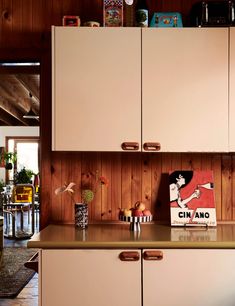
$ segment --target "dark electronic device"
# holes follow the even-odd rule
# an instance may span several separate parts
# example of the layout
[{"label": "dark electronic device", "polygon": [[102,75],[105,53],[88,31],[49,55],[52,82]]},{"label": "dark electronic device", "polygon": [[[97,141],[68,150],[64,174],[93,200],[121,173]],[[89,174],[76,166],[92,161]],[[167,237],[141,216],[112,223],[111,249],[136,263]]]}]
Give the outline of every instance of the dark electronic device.
[{"label": "dark electronic device", "polygon": [[190,22],[191,26],[201,27],[205,27],[226,26],[235,25],[235,13],[234,11],[235,1],[200,1],[202,2],[195,3],[192,7],[190,15]]}]

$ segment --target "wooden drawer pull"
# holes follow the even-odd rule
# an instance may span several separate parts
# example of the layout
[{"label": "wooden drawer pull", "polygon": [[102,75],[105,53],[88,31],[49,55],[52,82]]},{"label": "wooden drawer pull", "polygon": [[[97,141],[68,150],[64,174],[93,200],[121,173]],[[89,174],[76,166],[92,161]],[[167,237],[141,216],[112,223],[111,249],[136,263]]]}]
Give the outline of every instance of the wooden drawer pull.
[{"label": "wooden drawer pull", "polygon": [[144,254],[144,259],[147,260],[162,260],[163,258],[163,252],[161,251],[145,251]]},{"label": "wooden drawer pull", "polygon": [[161,147],[160,143],[156,142],[147,142],[145,143],[144,143],[143,147],[145,151],[158,151],[162,148]]},{"label": "wooden drawer pull", "polygon": [[123,150],[139,150],[139,143],[135,142],[123,142],[121,146]]},{"label": "wooden drawer pull", "polygon": [[119,255],[120,260],[123,261],[138,261],[140,258],[140,256],[138,252],[135,252],[131,251],[133,252],[123,251],[125,252],[121,252]]}]

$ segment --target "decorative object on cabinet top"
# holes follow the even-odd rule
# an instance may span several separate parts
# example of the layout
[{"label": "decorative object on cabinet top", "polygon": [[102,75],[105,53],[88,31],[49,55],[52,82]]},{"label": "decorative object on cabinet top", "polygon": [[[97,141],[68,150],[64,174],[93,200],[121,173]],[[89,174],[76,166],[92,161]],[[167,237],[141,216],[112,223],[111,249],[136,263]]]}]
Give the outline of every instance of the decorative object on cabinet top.
[{"label": "decorative object on cabinet top", "polygon": [[235,13],[234,8],[235,2],[233,1],[201,1],[196,3],[192,6],[192,8],[190,14],[190,20],[191,26],[203,27],[212,26],[225,26],[234,25],[235,23]]},{"label": "decorative object on cabinet top", "polygon": [[103,17],[104,21],[103,22],[104,27],[118,27],[123,26],[123,1],[121,0],[104,0],[103,5]]},{"label": "decorative object on cabinet top", "polygon": [[[103,176],[99,176],[98,171],[94,172],[96,173],[91,172],[85,173],[82,174],[81,187],[81,201],[84,204],[88,204],[88,203],[92,202],[97,191],[98,187],[103,185],[108,186],[109,183],[107,178]],[[55,193],[56,195],[68,192],[71,197],[73,203],[75,204],[79,202],[80,202],[80,201],[76,201],[74,197],[75,190],[73,189],[76,184],[77,183],[71,182],[69,184],[65,183],[62,187],[56,188]]]},{"label": "decorative object on cabinet top", "polygon": [[100,23],[96,21],[86,21],[88,22],[84,22],[83,26],[94,27],[100,27]]},{"label": "decorative object on cabinet top", "polygon": [[154,13],[150,23],[150,27],[183,27],[181,14],[177,12],[162,12],[160,13]]},{"label": "decorative object on cabinet top", "polygon": [[62,22],[63,26],[74,26],[79,27],[81,24],[80,18],[81,17],[77,16],[65,15],[67,16],[63,16]]}]

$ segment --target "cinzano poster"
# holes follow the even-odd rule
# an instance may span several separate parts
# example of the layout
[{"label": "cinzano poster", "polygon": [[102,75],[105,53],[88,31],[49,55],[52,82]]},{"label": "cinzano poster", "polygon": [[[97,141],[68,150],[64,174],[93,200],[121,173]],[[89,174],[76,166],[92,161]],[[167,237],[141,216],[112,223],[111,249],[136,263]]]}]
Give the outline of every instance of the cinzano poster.
[{"label": "cinzano poster", "polygon": [[178,226],[183,226],[187,225],[196,226],[204,225],[209,226],[216,226],[216,215],[214,195],[213,171],[187,171],[179,170],[169,173],[170,204],[171,221],[171,225]]}]

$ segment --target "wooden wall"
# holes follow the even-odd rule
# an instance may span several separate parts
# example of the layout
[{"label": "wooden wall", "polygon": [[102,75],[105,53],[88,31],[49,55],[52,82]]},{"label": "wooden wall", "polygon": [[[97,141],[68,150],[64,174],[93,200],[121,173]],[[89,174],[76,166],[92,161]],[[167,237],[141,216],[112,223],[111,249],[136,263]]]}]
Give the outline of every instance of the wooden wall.
[{"label": "wooden wall", "polygon": [[82,174],[90,172],[94,173],[97,171],[108,178],[110,184],[107,188],[103,186],[98,189],[95,199],[89,206],[89,218],[93,220],[118,220],[118,213],[120,208],[131,207],[138,200],[144,201],[147,206],[154,214],[155,220],[164,221],[169,221],[169,201],[168,178],[168,172],[176,169],[189,170],[213,170],[215,186],[215,197],[217,213],[217,219],[221,221],[228,221],[235,220],[235,211],[234,206],[235,192],[233,186],[235,183],[235,173],[233,169],[235,165],[235,154],[175,153],[99,153],[83,152],[63,153],[53,152],[52,157],[52,166],[53,170],[52,179],[52,214],[54,222],[63,222],[68,223],[73,222],[73,206],[69,195],[55,196],[53,192],[55,188],[60,186],[67,182],[73,181],[77,183],[75,197],[80,200],[80,186]]},{"label": "wooden wall", "polygon": [[[95,200],[90,207],[90,218],[97,220],[116,220],[119,207],[131,206],[136,200],[142,199],[155,212],[156,220],[169,220],[168,189],[166,183],[166,174],[169,170],[180,169],[213,169],[215,177],[217,215],[219,220],[235,220],[235,214],[233,201],[234,195],[233,186],[235,179],[233,168],[235,155],[229,154],[168,154],[160,153],[156,154],[98,153],[85,153],[51,152],[51,45],[51,37],[50,33],[51,25],[61,25],[63,15],[79,15],[82,22],[89,20],[96,20],[102,24],[102,0],[0,0],[0,60],[38,59],[41,63],[41,106],[40,125],[41,147],[41,228],[50,222],[73,222],[73,210],[69,199],[65,197],[55,197],[54,189],[66,181],[76,181],[79,185],[82,173],[99,170],[102,175],[106,175],[109,179],[110,183],[109,187],[98,191]],[[190,7],[197,0],[159,0],[153,1],[149,0],[150,16],[157,11],[177,11],[182,13],[184,26],[188,24]]]}]

